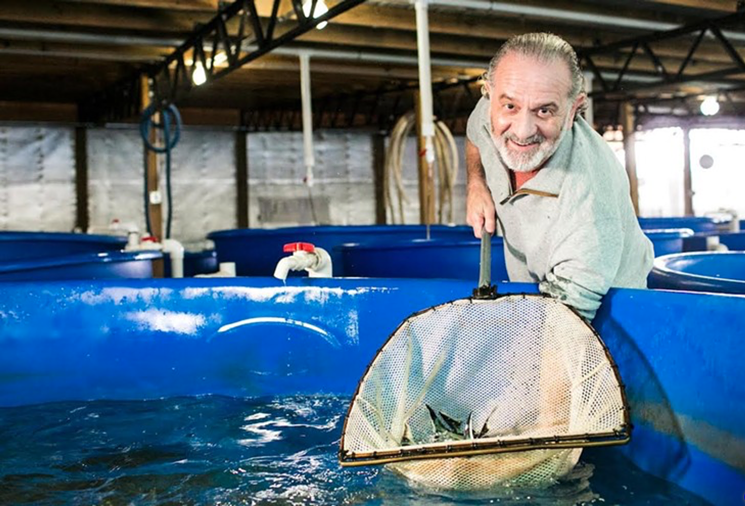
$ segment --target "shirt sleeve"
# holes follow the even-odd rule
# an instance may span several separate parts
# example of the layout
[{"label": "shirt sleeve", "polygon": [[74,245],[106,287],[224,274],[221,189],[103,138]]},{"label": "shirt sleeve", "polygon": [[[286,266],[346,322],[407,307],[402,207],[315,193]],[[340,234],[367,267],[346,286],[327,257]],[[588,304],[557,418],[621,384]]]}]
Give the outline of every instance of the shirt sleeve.
[{"label": "shirt sleeve", "polygon": [[587,187],[582,188],[577,185],[574,189],[567,192],[558,198],[566,200],[559,205],[561,209],[552,240],[545,279],[539,283],[539,290],[573,307],[585,318],[589,321],[593,319],[604,295],[608,292],[620,268],[624,245],[624,234],[621,220],[616,203],[598,195]]},{"label": "shirt sleeve", "polygon": [[485,132],[484,126],[489,126],[489,101],[483,96],[477,103],[470,115],[467,124],[466,134],[468,139],[475,145],[479,146],[486,131]]}]

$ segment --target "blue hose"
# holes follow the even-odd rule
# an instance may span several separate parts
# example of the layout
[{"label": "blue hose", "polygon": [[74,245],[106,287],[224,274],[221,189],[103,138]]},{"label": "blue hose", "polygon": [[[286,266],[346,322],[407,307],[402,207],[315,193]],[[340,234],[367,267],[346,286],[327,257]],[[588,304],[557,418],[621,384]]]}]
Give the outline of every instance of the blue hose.
[{"label": "blue hose", "polygon": [[[165,238],[170,238],[172,217],[171,163],[171,151],[179,141],[182,123],[180,114],[174,103],[165,108],[157,108],[151,104],[143,113],[140,125],[140,131],[145,147],[145,160],[147,160],[147,149],[159,154],[165,154],[166,158],[165,172],[166,180],[166,192],[167,210],[166,229]],[[146,226],[149,234],[153,236],[149,210],[149,193],[147,173],[145,173],[144,182],[144,199]],[[161,147],[154,146],[149,139],[152,128],[162,129],[165,146]],[[153,122],[153,116],[157,113],[161,113],[161,122]]]}]

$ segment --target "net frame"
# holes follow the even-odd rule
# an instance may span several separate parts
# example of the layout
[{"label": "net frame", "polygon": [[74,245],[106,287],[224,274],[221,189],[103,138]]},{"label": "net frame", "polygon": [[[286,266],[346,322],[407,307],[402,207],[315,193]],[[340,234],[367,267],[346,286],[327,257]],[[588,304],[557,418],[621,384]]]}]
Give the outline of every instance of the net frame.
[{"label": "net frame", "polygon": [[[358,384],[345,417],[338,456],[341,466],[350,467],[385,464],[425,459],[436,459],[516,452],[545,449],[554,450],[600,446],[624,445],[630,441],[633,427],[630,421],[630,411],[624,386],[617,366],[609,350],[598,333],[573,307],[562,304],[546,294],[529,294],[525,293],[496,295],[493,291],[479,293],[477,288],[473,297],[458,299],[417,311],[401,322],[378,350],[368,365]],[[348,424],[357,399],[378,359],[402,328],[409,325],[412,320],[433,311],[455,304],[482,302],[486,299],[495,300],[508,297],[515,298],[534,298],[549,299],[560,304],[575,315],[577,319],[589,329],[604,354],[619,390],[623,421],[619,429],[603,432],[563,435],[556,435],[548,437],[531,437],[519,439],[499,439],[492,441],[468,440],[450,441],[411,445],[389,450],[378,450],[367,452],[351,452],[344,449]]]}]

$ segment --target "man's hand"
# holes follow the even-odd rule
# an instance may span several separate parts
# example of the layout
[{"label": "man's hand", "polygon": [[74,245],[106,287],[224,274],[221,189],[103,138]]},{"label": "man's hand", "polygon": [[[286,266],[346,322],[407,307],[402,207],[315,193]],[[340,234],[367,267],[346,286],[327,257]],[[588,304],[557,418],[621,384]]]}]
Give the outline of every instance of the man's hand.
[{"label": "man's hand", "polygon": [[482,229],[485,228],[490,234],[494,234],[496,227],[496,211],[492,196],[487,184],[478,149],[470,140],[466,139],[467,192],[466,201],[467,222],[473,229],[476,238],[481,239]]},{"label": "man's hand", "polygon": [[495,206],[490,192],[485,184],[468,184],[466,202],[467,212],[467,222],[473,229],[475,237],[480,239],[482,235],[482,228],[485,228],[489,233],[493,235],[495,230],[496,216]]}]

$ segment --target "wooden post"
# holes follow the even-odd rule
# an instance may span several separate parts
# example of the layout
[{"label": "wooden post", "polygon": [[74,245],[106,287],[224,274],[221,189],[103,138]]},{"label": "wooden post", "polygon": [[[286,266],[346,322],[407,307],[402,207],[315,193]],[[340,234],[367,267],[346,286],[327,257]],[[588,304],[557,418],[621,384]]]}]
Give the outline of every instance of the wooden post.
[{"label": "wooden post", "polygon": [[684,216],[694,216],[692,197],[693,198],[691,170],[690,136],[690,126],[684,126],[683,129],[684,155],[684,172],[683,176],[684,192]]},{"label": "wooden post", "polygon": [[386,213],[384,180],[385,160],[385,135],[376,132],[373,136],[373,146],[372,144],[374,186],[375,206],[375,223],[381,225],[385,225],[387,220]]},{"label": "wooden post", "polygon": [[434,183],[430,168],[425,158],[426,152],[425,140],[421,130],[421,106],[420,95],[416,91],[415,96],[418,158],[417,156],[419,180],[420,214],[420,223],[426,225],[434,223],[435,210],[434,195]]},{"label": "wooden post", "polygon": [[75,129],[75,174],[76,196],[76,216],[75,225],[77,229],[84,233],[89,229],[89,211],[88,206],[89,202],[88,183],[87,148],[87,127],[78,125]]},{"label": "wooden post", "polygon": [[625,102],[621,108],[621,119],[623,130],[623,138],[625,154],[625,164],[630,186],[630,194],[632,202],[636,215],[639,216],[638,177],[637,179],[635,148],[635,120],[633,103]]},{"label": "wooden post", "polygon": [[[145,162],[145,176],[147,179],[149,195],[147,196],[148,200],[147,212],[150,218],[151,233],[160,241],[164,240],[163,230],[162,194],[160,190],[157,153],[142,146],[146,151],[144,158]],[[150,85],[148,77],[145,75],[141,77],[141,108],[143,112],[150,104]],[[153,261],[153,276],[158,278],[164,277],[164,266],[162,260]],[[154,128],[150,133],[149,141],[153,146],[158,146],[158,136]],[[158,115],[153,115],[153,122],[159,121]],[[153,196],[157,196],[154,200]]]},{"label": "wooden post", "polygon": [[237,228],[249,228],[249,206],[248,167],[247,146],[248,142],[246,130],[238,129],[236,132],[235,150],[236,160],[237,216]]}]

